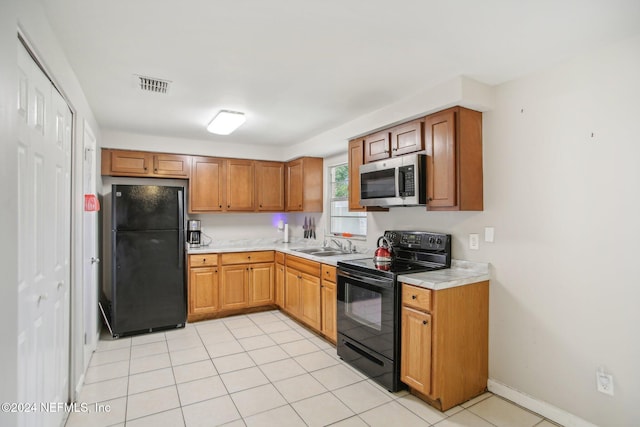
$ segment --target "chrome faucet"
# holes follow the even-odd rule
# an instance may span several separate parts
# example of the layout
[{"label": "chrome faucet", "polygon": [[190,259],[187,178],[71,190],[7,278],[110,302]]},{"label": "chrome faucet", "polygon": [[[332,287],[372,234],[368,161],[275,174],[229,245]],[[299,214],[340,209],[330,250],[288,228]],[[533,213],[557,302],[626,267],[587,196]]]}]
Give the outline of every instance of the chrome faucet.
[{"label": "chrome faucet", "polygon": [[349,253],[353,253],[357,251],[356,250],[355,245],[353,245],[351,240],[347,240],[348,246],[348,251]]},{"label": "chrome faucet", "polygon": [[340,241],[337,240],[332,238],[331,240],[330,238],[330,244],[333,243],[337,246],[338,249],[342,251],[344,250],[342,245]]}]

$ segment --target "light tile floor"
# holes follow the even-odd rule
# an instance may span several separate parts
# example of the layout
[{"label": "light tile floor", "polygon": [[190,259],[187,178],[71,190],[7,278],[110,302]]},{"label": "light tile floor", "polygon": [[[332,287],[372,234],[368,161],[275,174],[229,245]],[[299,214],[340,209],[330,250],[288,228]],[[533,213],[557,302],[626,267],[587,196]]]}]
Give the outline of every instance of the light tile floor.
[{"label": "light tile floor", "polygon": [[92,358],[78,402],[87,404],[88,412],[73,412],[66,423],[66,427],[87,426],[169,427],[184,426],[326,426],[400,426],[549,427],[556,425],[542,417],[489,393],[442,413],[406,392],[390,393],[341,361],[332,345],[277,310],[188,324],[184,329],[174,330],[112,340],[109,335],[103,335]]}]

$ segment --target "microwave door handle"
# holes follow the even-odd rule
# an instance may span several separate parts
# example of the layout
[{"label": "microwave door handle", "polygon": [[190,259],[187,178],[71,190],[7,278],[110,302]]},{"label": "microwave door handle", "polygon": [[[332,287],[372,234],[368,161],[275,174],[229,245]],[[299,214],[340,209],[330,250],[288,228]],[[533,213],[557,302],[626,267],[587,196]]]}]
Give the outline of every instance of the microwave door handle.
[{"label": "microwave door handle", "polygon": [[405,173],[398,168],[397,171],[397,178],[398,186],[397,184],[398,192],[397,197],[402,197],[402,196],[405,192],[405,181],[406,183],[405,177]]}]

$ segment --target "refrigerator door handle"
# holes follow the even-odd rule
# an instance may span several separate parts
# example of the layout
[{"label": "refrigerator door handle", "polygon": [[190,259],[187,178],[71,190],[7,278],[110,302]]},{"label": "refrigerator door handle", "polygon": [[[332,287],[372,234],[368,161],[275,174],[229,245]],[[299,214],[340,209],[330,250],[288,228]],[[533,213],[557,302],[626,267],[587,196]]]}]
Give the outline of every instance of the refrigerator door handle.
[{"label": "refrigerator door handle", "polygon": [[184,214],[183,197],[183,193],[182,189],[177,191],[178,203],[178,244],[179,248],[178,253],[178,267],[183,269],[185,243],[184,240]]}]

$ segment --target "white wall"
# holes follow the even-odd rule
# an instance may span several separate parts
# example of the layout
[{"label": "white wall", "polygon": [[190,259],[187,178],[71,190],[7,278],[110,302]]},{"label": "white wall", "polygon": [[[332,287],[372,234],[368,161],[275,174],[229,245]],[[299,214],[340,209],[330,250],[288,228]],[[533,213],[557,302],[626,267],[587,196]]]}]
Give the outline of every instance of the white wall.
[{"label": "white wall", "polygon": [[[394,208],[388,213],[369,213],[370,239],[388,228],[423,229],[453,233],[453,258],[491,262],[490,337],[490,378],[601,427],[640,425],[640,367],[640,342],[638,338],[640,282],[637,260],[640,237],[640,166],[640,119],[640,38],[635,38],[591,53],[538,74],[496,87],[495,109],[484,113],[484,212],[427,212],[419,208]],[[600,366],[614,375],[615,395],[611,397],[596,392],[595,371]],[[468,233],[481,233],[480,251],[468,250]],[[484,226],[495,226],[495,243],[485,243],[482,238]]]},{"label": "white wall", "polygon": [[[17,1],[9,0],[0,2],[0,77],[0,140],[0,236],[0,269],[2,276],[0,283],[0,333],[0,377],[0,402],[16,402],[17,398],[17,305],[18,261],[14,243],[18,240],[17,193],[17,136],[16,125],[17,121],[16,106],[17,70],[17,40],[16,35]],[[13,414],[2,411],[0,415],[0,425],[16,425],[16,418]]]}]

